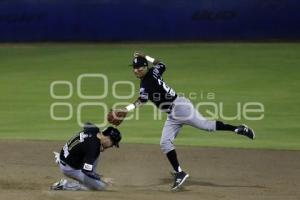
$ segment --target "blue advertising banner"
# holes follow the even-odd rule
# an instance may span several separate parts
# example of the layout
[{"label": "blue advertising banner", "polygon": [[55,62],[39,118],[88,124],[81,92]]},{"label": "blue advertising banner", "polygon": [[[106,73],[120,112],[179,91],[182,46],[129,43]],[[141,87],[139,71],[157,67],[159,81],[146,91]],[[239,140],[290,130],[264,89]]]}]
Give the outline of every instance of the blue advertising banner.
[{"label": "blue advertising banner", "polygon": [[25,41],[118,41],[122,40],[135,41],[158,41],[195,40],[253,40],[276,39],[286,39],[291,40],[300,39],[300,0],[240,0],[236,1],[220,0],[130,0],[123,1],[119,0],[0,0],[0,42]]}]

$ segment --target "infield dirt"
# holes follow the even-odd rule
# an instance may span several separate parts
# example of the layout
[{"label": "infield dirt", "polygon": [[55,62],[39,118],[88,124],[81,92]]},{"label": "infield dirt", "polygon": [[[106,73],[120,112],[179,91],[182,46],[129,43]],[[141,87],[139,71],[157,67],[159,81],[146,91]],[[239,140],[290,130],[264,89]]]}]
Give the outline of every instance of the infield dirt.
[{"label": "infield dirt", "polygon": [[115,184],[104,192],[90,192],[50,191],[49,186],[63,177],[54,161],[52,151],[59,151],[64,142],[32,141],[25,141],[1,140],[0,145],[1,170],[0,179],[0,200],[56,200],[103,199],[108,200],[117,199],[140,200],[148,199],[161,200],[169,199],[176,200],[208,200],[227,199],[248,200],[252,199],[277,200],[300,199],[300,151],[257,150],[187,147],[178,147],[178,153],[182,168],[191,175],[180,192],[169,192],[173,179],[169,173],[171,169],[166,158],[160,151],[159,145],[122,144],[120,149],[110,149],[101,154],[98,170],[103,176],[114,178]]}]

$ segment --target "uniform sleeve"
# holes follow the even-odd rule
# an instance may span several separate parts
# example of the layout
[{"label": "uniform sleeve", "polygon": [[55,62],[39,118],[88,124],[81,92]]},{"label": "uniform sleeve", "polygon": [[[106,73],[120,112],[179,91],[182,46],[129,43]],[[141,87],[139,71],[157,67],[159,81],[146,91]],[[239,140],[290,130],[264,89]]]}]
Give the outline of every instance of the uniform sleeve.
[{"label": "uniform sleeve", "polygon": [[100,140],[97,138],[90,138],[91,141],[86,144],[86,148],[87,148],[83,162],[82,171],[89,171],[87,172],[93,171],[95,161],[96,161],[100,153]]},{"label": "uniform sleeve", "polygon": [[162,75],[165,71],[166,69],[166,65],[163,63],[162,62],[158,63],[158,64],[154,66],[154,71],[158,74]]},{"label": "uniform sleeve", "polygon": [[140,95],[139,99],[142,103],[146,103],[148,100],[148,94],[143,86],[142,88],[141,86],[140,91]]}]

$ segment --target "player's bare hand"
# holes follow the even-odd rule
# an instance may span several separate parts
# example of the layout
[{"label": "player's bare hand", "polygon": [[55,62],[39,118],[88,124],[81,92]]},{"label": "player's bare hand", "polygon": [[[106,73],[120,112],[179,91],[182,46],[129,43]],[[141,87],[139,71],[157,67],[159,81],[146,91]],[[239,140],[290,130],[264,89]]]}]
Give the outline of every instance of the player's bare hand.
[{"label": "player's bare hand", "polygon": [[104,182],[108,185],[111,186],[114,184],[115,184],[115,182],[113,178],[105,177],[103,177],[102,180]]},{"label": "player's bare hand", "polygon": [[145,57],[145,54],[142,52],[135,51],[134,53],[134,57]]}]

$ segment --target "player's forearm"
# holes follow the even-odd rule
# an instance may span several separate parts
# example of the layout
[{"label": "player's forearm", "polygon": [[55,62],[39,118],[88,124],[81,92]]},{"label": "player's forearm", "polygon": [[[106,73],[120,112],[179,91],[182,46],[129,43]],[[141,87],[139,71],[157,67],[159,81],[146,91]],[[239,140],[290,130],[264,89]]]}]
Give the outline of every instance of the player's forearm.
[{"label": "player's forearm", "polygon": [[156,65],[161,61],[159,60],[154,58],[148,55],[145,55],[146,60],[154,65]]},{"label": "player's forearm", "polygon": [[139,100],[138,98],[135,102],[127,106],[126,105],[126,110],[129,111],[134,110],[134,109],[139,107],[145,103],[141,102],[140,98]]},{"label": "player's forearm", "polygon": [[146,60],[154,65],[156,65],[161,61],[159,60],[158,60],[146,54],[139,52],[135,52],[134,55],[135,57],[140,56],[146,58]]},{"label": "player's forearm", "polygon": [[91,178],[93,179],[100,180],[100,175],[92,171],[88,171],[83,169],[81,171],[86,175]]}]

